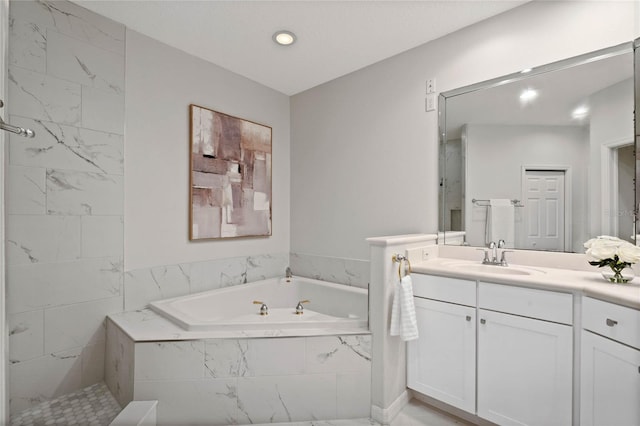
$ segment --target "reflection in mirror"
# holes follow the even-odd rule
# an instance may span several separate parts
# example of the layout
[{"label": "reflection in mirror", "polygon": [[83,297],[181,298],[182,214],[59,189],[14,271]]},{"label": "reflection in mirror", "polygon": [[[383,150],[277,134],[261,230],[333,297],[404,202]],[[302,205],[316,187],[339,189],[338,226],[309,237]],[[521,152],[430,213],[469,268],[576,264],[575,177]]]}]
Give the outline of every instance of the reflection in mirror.
[{"label": "reflection in mirror", "polygon": [[635,199],[634,179],[635,175],[633,112],[633,45],[626,44],[606,49],[441,94],[439,101],[440,127],[440,189],[439,209],[441,237],[440,243],[485,246],[492,241],[504,240],[507,248],[573,252],[584,252],[583,243],[591,237],[606,234],[633,241],[635,237],[634,215]]}]

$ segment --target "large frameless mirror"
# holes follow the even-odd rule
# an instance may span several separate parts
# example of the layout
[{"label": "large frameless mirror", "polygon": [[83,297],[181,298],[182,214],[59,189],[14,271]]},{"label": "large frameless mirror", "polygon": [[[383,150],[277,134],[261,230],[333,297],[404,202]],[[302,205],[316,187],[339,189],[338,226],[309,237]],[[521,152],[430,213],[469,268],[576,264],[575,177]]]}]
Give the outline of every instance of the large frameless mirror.
[{"label": "large frameless mirror", "polygon": [[629,241],[635,241],[635,211],[634,82],[634,43],[620,45],[444,93],[439,97],[440,175],[439,209],[440,243],[485,246],[492,241],[504,240],[508,248],[571,252],[584,252],[583,242],[597,235],[614,235]]}]

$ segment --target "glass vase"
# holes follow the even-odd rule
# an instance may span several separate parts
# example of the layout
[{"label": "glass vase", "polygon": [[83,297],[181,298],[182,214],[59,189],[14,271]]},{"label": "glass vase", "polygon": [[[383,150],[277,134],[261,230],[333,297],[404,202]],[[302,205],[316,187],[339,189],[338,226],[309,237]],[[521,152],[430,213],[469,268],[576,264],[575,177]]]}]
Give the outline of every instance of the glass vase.
[{"label": "glass vase", "polygon": [[633,270],[630,268],[626,268],[621,270],[608,269],[603,271],[602,275],[606,281],[613,283],[622,284],[627,283],[633,280],[635,276]]}]

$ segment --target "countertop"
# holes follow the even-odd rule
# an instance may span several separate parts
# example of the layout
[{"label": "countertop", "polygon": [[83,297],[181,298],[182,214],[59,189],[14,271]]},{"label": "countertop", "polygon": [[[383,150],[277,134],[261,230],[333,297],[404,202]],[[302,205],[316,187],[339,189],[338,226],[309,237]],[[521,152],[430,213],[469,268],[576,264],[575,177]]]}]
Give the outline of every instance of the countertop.
[{"label": "countertop", "polygon": [[[492,272],[492,268],[496,268],[496,273],[473,270],[469,269],[481,264],[482,262],[440,257],[411,265],[413,273],[417,273],[448,277],[483,281],[495,283],[563,292],[578,293],[598,299],[637,309],[640,309],[640,277],[636,276],[634,280],[625,284],[607,283],[602,276],[600,269],[594,267],[594,271],[577,271],[565,269],[533,266],[527,266],[514,264],[506,267],[487,265],[485,269]],[[508,275],[499,273],[501,268],[509,268],[530,273],[527,275]]]}]

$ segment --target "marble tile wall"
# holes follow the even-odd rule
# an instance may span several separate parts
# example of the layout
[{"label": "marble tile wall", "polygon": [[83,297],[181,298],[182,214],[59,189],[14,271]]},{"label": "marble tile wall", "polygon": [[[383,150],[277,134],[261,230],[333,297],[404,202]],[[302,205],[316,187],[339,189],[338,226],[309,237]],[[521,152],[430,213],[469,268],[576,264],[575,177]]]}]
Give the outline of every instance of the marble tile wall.
[{"label": "marble tile wall", "polygon": [[[133,360],[129,351],[108,348],[107,379],[109,386],[119,387],[121,393],[132,397],[136,400],[158,400],[158,424],[203,424],[222,425],[358,418],[368,417],[370,409],[371,339],[370,335],[353,335],[255,339],[217,339],[190,341],[146,342],[134,343]],[[111,323],[109,335],[116,347],[127,338],[119,328]],[[116,377],[124,369],[133,368],[133,383]]]},{"label": "marble tile wall", "polygon": [[37,136],[31,140],[11,134],[8,147],[6,240],[7,254],[7,307],[10,332],[10,411],[15,413],[41,402],[103,380],[105,352],[105,315],[123,310],[123,294],[124,54],[125,27],[66,1],[10,1],[8,93],[6,107],[10,123],[33,129]]},{"label": "marble tile wall", "polygon": [[364,288],[368,287],[370,273],[368,260],[362,260],[322,256],[297,253],[290,253],[290,264],[294,275]]}]

